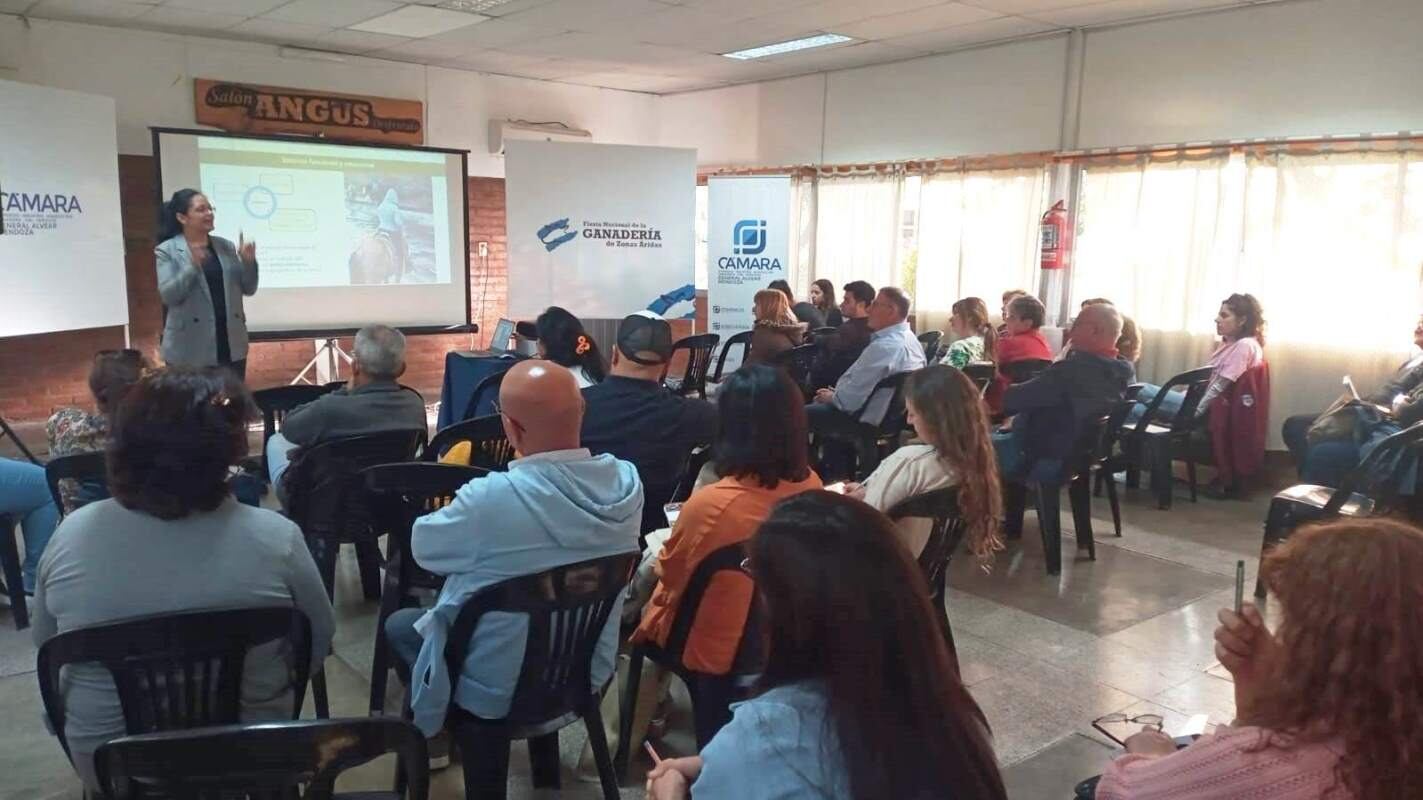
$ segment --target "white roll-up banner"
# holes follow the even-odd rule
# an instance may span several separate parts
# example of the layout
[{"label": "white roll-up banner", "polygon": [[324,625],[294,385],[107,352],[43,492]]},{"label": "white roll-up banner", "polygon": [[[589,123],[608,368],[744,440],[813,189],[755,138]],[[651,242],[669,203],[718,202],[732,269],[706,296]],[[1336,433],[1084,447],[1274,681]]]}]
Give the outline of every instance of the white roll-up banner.
[{"label": "white roll-up banner", "polygon": [[506,145],[505,160],[510,315],[530,320],[554,304],[584,318],[617,318],[649,309],[669,318],[692,317],[694,305],[695,209],[696,198],[695,150],[690,149],[510,140]]},{"label": "white roll-up banner", "polygon": [[120,325],[129,323],[118,173],[115,103],[111,98],[0,80],[0,337]]},{"label": "white roll-up banner", "polygon": [[[790,176],[728,176],[708,178],[708,222],[707,235],[709,328],[724,342],[738,333],[750,330],[754,323],[754,295],[774,280],[789,277]],[[739,367],[741,348],[728,355],[725,371]]]}]

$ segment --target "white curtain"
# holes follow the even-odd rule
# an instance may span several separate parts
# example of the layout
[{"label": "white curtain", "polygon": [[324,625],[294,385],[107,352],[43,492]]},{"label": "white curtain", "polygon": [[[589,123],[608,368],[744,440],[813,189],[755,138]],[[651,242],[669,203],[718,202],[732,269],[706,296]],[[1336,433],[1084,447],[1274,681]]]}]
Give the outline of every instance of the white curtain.
[{"label": "white curtain", "polygon": [[1039,221],[1047,200],[1048,176],[1045,167],[937,174],[923,179],[920,198],[916,303],[921,319],[945,320],[953,303],[962,297],[980,296],[996,314],[1000,294],[1011,287],[1036,291],[1038,281]]},{"label": "white curtain", "polygon": [[1419,270],[1423,249],[1423,155],[1393,154],[1247,157],[1241,154],[1175,162],[1084,168],[1078,212],[1079,226],[1071,293],[1074,306],[1088,297],[1107,297],[1140,324],[1146,343],[1138,377],[1155,383],[1204,362],[1214,344],[1214,318],[1223,299],[1233,292],[1250,292],[1261,301],[1267,322],[1266,355],[1272,369],[1271,447],[1280,447],[1279,425],[1289,414],[1318,412],[1339,394],[1341,375],[1350,374],[1362,389],[1377,386],[1406,355],[1419,307]]},{"label": "white curtain", "polygon": [[866,175],[862,176],[825,176],[817,180],[814,203],[814,267],[807,276],[811,279],[828,278],[837,288],[853,280],[864,280],[876,287],[895,285],[898,280],[901,176]]}]

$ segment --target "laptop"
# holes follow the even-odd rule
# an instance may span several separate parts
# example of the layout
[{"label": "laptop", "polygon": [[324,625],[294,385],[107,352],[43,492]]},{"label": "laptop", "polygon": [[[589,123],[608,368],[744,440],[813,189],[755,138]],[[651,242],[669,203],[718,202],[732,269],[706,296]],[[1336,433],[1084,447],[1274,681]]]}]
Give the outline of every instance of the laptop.
[{"label": "laptop", "polygon": [[508,319],[501,318],[496,325],[491,338],[488,349],[491,354],[500,355],[510,352],[509,343],[515,331],[515,323]]}]

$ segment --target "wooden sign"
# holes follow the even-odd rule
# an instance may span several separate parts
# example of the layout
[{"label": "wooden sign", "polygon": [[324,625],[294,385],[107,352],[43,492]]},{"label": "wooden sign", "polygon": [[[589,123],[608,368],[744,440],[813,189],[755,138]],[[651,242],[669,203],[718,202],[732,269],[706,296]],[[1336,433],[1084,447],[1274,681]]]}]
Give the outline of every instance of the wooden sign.
[{"label": "wooden sign", "polygon": [[423,144],[423,104],[417,101],[225,82],[199,78],[194,81],[196,122],[237,133],[310,135],[335,140],[404,144]]}]

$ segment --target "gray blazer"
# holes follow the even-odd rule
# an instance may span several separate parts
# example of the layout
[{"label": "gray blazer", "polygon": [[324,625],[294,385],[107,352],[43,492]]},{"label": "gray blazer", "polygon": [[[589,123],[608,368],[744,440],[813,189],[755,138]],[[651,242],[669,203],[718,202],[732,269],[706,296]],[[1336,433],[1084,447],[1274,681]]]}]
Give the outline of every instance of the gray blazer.
[{"label": "gray blazer", "polygon": [[[190,248],[181,234],[158,244],[155,250],[158,290],[166,312],[161,340],[161,354],[165,364],[203,367],[217,365],[216,331],[211,294],[200,267],[194,268]],[[233,361],[245,360],[248,350],[248,335],[242,297],[254,295],[258,287],[258,264],[247,265],[242,262],[233,243],[217,235],[209,238],[223,269],[230,353]]]}]

